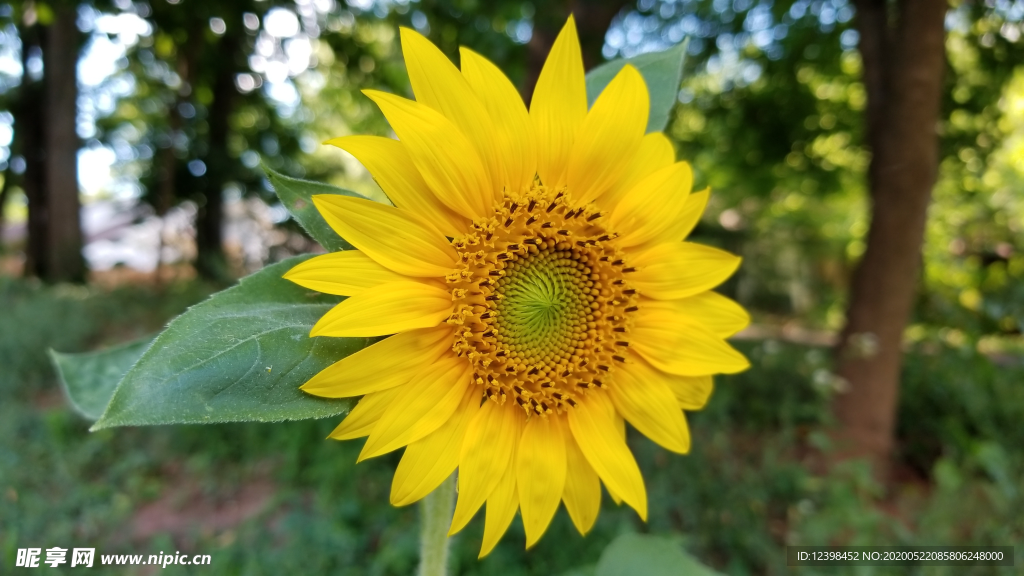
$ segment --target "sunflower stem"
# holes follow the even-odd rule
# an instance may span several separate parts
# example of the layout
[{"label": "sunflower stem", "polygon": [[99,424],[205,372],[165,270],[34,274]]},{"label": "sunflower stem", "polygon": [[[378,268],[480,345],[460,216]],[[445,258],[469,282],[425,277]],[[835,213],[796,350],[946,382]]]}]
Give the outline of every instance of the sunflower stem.
[{"label": "sunflower stem", "polygon": [[420,548],[420,563],[418,576],[447,576],[448,544],[448,534],[451,524],[455,500],[455,473],[422,500],[420,505],[421,521]]}]

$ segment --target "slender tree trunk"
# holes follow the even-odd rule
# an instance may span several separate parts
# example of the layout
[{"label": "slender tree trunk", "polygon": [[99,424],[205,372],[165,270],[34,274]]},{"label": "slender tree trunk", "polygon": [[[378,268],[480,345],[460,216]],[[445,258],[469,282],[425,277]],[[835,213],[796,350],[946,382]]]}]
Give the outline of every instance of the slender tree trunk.
[{"label": "slender tree trunk", "polygon": [[3,179],[2,187],[0,187],[0,254],[4,250],[3,245],[4,239],[5,217],[5,210],[10,194],[12,186],[11,180],[13,173],[9,167],[4,170],[2,175]]},{"label": "slender tree trunk", "polygon": [[158,160],[159,179],[157,183],[157,192],[155,200],[155,207],[158,215],[162,217],[174,206],[177,187],[177,170],[179,161],[175,153],[175,139],[181,128],[181,118],[177,108],[182,100],[175,100],[175,105],[168,111],[169,121],[170,142],[167,147],[159,149]]},{"label": "slender tree trunk", "polygon": [[869,176],[872,219],[865,252],[852,281],[846,325],[836,350],[838,373],[850,383],[849,389],[835,400],[834,408],[838,423],[838,457],[866,457],[874,463],[879,476],[885,479],[893,449],[904,328],[909,318],[918,284],[925,223],[938,163],[938,124],[945,57],[944,44],[944,17],[948,6],[944,0],[859,0],[857,6],[865,84],[868,92],[867,140],[872,152]]},{"label": "slender tree trunk", "polygon": [[77,153],[80,145],[76,131],[77,101],[77,87],[78,31],[76,23],[77,13],[74,5],[58,3],[54,5],[55,18],[47,31],[44,49],[45,122],[44,127],[46,201],[48,205],[46,239],[46,266],[43,277],[50,281],[80,281],[84,279],[85,270],[82,252],[82,234],[80,222],[80,206],[77,173]]},{"label": "slender tree trunk", "polygon": [[568,15],[573,14],[577,26],[585,68],[588,70],[602,61],[602,50],[606,33],[613,19],[628,3],[623,0],[564,0],[560,1],[541,3],[535,16],[533,34],[528,44],[528,65],[526,77],[522,92],[528,103],[547,56]]},{"label": "slender tree trunk", "polygon": [[[154,201],[157,214],[161,220],[158,245],[157,264],[154,274],[157,284],[161,283],[162,279],[163,257],[166,226],[166,216],[175,202],[177,177],[178,159],[175,153],[175,139],[181,128],[181,117],[177,107],[181,100],[176,98],[174,105],[168,112],[170,116],[168,129],[170,133],[169,144],[158,151],[156,164],[158,169],[157,192]],[[179,66],[179,71],[184,67]],[[188,77],[182,74],[182,78]]]},{"label": "slender tree trunk", "polygon": [[198,257],[197,268],[202,275],[215,279],[224,279],[227,275],[227,265],[223,248],[223,201],[222,190],[229,173],[228,166],[231,161],[227,152],[227,142],[229,131],[229,119],[237,97],[237,91],[234,85],[235,59],[242,45],[234,30],[221,38],[217,48],[223,56],[215,68],[212,80],[213,100],[209,112],[209,148],[204,160],[207,167],[206,173],[201,179],[206,202],[197,215],[197,241]]}]

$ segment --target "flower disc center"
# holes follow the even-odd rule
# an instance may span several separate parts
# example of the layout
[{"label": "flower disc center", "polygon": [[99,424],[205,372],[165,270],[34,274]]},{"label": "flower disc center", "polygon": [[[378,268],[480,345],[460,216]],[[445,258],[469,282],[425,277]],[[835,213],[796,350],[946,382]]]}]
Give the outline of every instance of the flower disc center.
[{"label": "flower disc center", "polygon": [[637,295],[625,280],[633,269],[627,266],[613,234],[602,227],[602,214],[591,208],[573,206],[563,192],[554,193],[539,185],[520,198],[505,198],[491,218],[474,222],[471,231],[452,241],[460,259],[457,271],[447,277],[456,309],[449,322],[457,326],[453,350],[471,362],[475,379],[489,398],[502,404],[510,397],[531,414],[545,414],[569,409],[588,388],[608,385],[615,364],[623,361]]},{"label": "flower disc center", "polygon": [[508,262],[504,269],[505,275],[499,279],[495,291],[502,296],[496,307],[497,341],[507,347],[511,357],[532,365],[548,365],[561,359],[579,355],[586,336],[586,322],[595,298],[591,291],[594,283],[589,277],[591,270],[587,263],[569,250],[551,250],[545,249]]}]

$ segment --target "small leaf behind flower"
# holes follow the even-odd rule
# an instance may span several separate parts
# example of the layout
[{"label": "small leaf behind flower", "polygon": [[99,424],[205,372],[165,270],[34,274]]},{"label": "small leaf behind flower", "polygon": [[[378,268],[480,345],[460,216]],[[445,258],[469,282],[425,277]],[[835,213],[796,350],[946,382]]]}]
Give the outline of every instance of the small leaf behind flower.
[{"label": "small leaf behind flower", "polygon": [[59,353],[53,350],[49,351],[50,357],[56,369],[63,388],[73,408],[88,419],[95,420],[100,417],[110,400],[118,384],[125,374],[151,345],[154,337],[148,336],[142,339],[98,351],[71,354]]},{"label": "small leaf behind flower", "polygon": [[331,229],[312,203],[312,196],[319,194],[335,194],[363,198],[360,194],[327,184],[293,178],[281,174],[264,165],[263,169],[283,205],[291,215],[313,239],[329,252],[351,249],[352,246]]},{"label": "small leaf behind flower", "polygon": [[678,575],[697,576],[722,576],[717,572],[683,551],[682,547],[673,538],[661,536],[636,534],[621,534],[602,553],[595,572],[596,576],[631,576],[637,574],[648,576],[674,576]]},{"label": "small leaf behind flower", "polygon": [[682,67],[685,60],[688,42],[684,41],[664,51],[643,54],[627,59],[615,59],[593,69],[586,76],[588,101],[591,105],[597,97],[625,64],[629,63],[636,67],[646,81],[651,103],[647,132],[661,131],[666,128],[670,118],[670,113],[676,102],[682,78]]},{"label": "small leaf behind flower", "polygon": [[299,386],[328,365],[367,346],[373,340],[364,338],[311,338],[308,333],[316,321],[342,298],[314,293],[282,279],[283,273],[310,256],[298,256],[273,265],[242,279],[239,285],[216,294],[173,320],[124,376],[93,430],[117,426],[258,421],[263,422],[320,418],[347,413],[352,401],[317,398],[299,391]]}]

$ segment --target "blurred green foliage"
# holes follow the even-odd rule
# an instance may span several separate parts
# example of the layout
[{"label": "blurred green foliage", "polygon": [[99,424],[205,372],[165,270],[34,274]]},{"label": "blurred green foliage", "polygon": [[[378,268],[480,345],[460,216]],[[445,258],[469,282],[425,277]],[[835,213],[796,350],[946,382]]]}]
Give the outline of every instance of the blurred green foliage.
[{"label": "blurred green foliage", "polygon": [[66,285],[46,286],[36,281],[19,279],[0,275],[0,302],[4,311],[0,316],[0,389],[0,396],[22,398],[52,385],[52,367],[46,351],[50,348],[64,352],[80,352],[139,338],[159,330],[169,318],[184,311],[186,307],[212,292],[213,286],[192,282],[172,283],[155,290],[144,286],[126,286],[110,290],[100,288]]},{"label": "blurred green foliage", "polygon": [[[745,262],[732,286],[739,300],[768,317],[798,318],[801,323],[834,329],[842,327],[846,288],[854,266],[863,252],[867,229],[866,167],[871,155],[863,143],[863,113],[867,98],[862,81],[855,7],[846,0],[798,0],[779,2],[752,0],[647,0],[624,12],[609,32],[605,55],[629,54],[689,37],[691,48],[675,120],[668,132],[677,142],[680,156],[694,163],[698,186],[709,185],[714,191],[701,231],[745,256]],[[947,19],[947,64],[940,135],[942,161],[926,238],[925,268],[914,318],[931,327],[954,326],[978,338],[988,334],[1017,338],[1021,332],[1024,212],[1023,80],[1024,44],[1020,35],[1024,4],[1017,2],[952,2]]]},{"label": "blurred green foliage", "polygon": [[[923,256],[925,264],[902,379],[896,483],[884,488],[856,463],[824,473],[815,455],[828,445],[829,399],[842,384],[831,374],[828,349],[768,339],[740,343],[755,369],[720,380],[707,410],[691,415],[694,451],[685,457],[670,455],[634,433],[630,437],[650,491],[650,524],[607,500],[592,535],[581,539],[561,511],[536,549],[526,553],[518,519],[490,558],[475,560],[483,524],[478,518],[455,541],[453,574],[560,574],[595,563],[615,536],[635,531],[674,535],[700,560],[727,574],[787,574],[785,544],[1013,544],[1024,555],[1024,362],[1024,82],[1021,2],[992,2],[952,2],[947,24],[948,63],[941,134],[942,160]],[[148,289],[49,288],[0,276],[0,566],[12,565],[17,546],[97,546],[99,553],[185,550],[212,554],[216,574],[409,574],[416,564],[416,510],[391,508],[387,498],[397,453],[354,466],[360,443],[324,441],[335,421],[116,430],[95,433],[62,402],[44,350],[82,351],[143,336],[210,292],[204,285],[184,284]],[[715,190],[697,239],[744,254],[744,267],[724,289],[754,310],[756,322],[836,329],[842,324],[845,289],[867,233],[862,115],[865,104],[852,5],[845,0],[642,0],[624,5],[606,38],[604,56],[630,55],[690,38],[687,69],[668,133],[703,184]],[[161,151],[170,151],[181,186],[177,199],[198,197],[187,162],[208,157],[201,143],[209,131],[211,78],[202,76],[188,92],[174,82],[184,49],[201,39],[202,59],[217,60],[221,39],[209,26],[218,4],[231,8],[233,26],[249,10],[261,23],[275,6],[303,11],[300,30],[311,38],[311,67],[287,79],[298,104],[286,107],[258,88],[240,92],[230,115],[222,178],[238,192],[267,194],[256,168],[259,159],[288,174],[332,182],[377,198],[381,192],[354,160],[317,142],[347,133],[388,133],[387,123],[359,90],[373,88],[409,94],[396,26],[415,26],[454,58],[463,43],[496,61],[519,86],[528,82],[531,30],[550,25],[569,3],[511,1],[328,2],[310,13],[311,3],[262,2],[210,3],[194,14],[157,0],[161,11],[148,17],[158,31],[135,46],[116,81],[130,78],[137,89],[99,123],[97,139],[137,148],[120,167],[139,177],[150,199],[158,192]],[[1012,574],[1014,569],[931,568],[913,571],[880,568],[821,572],[831,574]],[[206,526],[141,529],[146,506],[162,506],[169,518],[208,519]],[[255,501],[261,504],[247,520],[212,526],[209,509]],[[264,78],[236,53],[230,72]],[[238,45],[253,50],[263,32],[248,27]],[[141,3],[123,3],[102,10],[138,11]],[[285,41],[272,39],[268,50],[279,57]]]},{"label": "blurred green foliage", "polygon": [[[157,553],[176,550],[213,555],[213,568],[168,567],[168,573],[266,574],[331,573],[386,575],[411,574],[417,561],[416,507],[395,509],[387,501],[398,452],[354,466],[360,443],[325,441],[334,419],[288,423],[136,428],[87,432],[89,424],[65,404],[43,354],[28,359],[42,342],[77,350],[147,332],[208,292],[203,286],[177,285],[158,291],[49,288],[5,278],[2,293],[18,329],[3,325],[0,353],[18,372],[4,371],[0,423],[0,564],[12,566],[17,546],[95,546],[98,553]],[[813,448],[826,442],[827,404],[833,389],[826,349],[769,340],[739,342],[758,369],[719,380],[707,410],[689,415],[695,444],[689,456],[671,455],[632,431],[629,439],[645,476],[651,502],[649,524],[607,499],[593,533],[581,538],[561,511],[538,546],[526,553],[518,519],[490,557],[476,561],[483,524],[479,517],[454,541],[453,575],[558,574],[597,563],[605,547],[620,533],[641,532],[676,535],[688,551],[703,562],[727,574],[786,574],[784,545],[846,542],[860,544],[1017,544],[1024,541],[1024,442],[1020,435],[1022,365],[998,365],[969,346],[956,347],[937,337],[921,339],[908,356],[900,419],[904,477],[888,493],[856,465],[823,474],[813,466]],[[1014,569],[906,571],[880,568],[867,572],[829,570],[828,574],[1012,574]],[[94,573],[148,573],[117,568],[93,568]],[[250,513],[225,519],[248,506]]]},{"label": "blurred green foliage", "polygon": [[[397,29],[405,25],[423,32],[457,63],[459,45],[465,45],[496,61],[526,93],[549,37],[575,5],[570,2],[448,0],[310,1],[271,0],[204,3],[195,9],[163,1],[97,3],[81,10],[86,24],[105,14],[130,14],[146,20],[153,32],[139,36],[118,70],[95,93],[107,90],[117,105],[99,116],[95,139],[118,150],[119,172],[138,179],[144,198],[158,206],[190,198],[199,204],[217,186],[231,194],[257,194],[274,201],[258,167],[260,161],[284,174],[331,182],[378,199],[382,194],[356,160],[320,141],[348,133],[389,133],[387,122],[360,90],[370,88],[410,95]],[[632,55],[689,40],[686,72],[668,134],[676,141],[679,157],[693,162],[698,186],[710,185],[714,192],[700,234],[745,256],[745,264],[727,290],[766,319],[791,319],[820,328],[838,329],[843,321],[846,287],[868,232],[865,173],[870,154],[863,144],[862,117],[867,98],[862,81],[855,7],[849,0],[596,0],[576,8],[586,61]],[[1022,321],[1024,191],[1024,82],[1017,71],[1024,58],[1022,1],[977,2],[956,0],[947,15],[947,67],[940,129],[942,162],[927,234],[924,273],[914,321],[929,327],[954,326],[978,338],[991,334],[1019,339]],[[593,30],[593,14],[610,14],[611,28]],[[212,138],[222,120],[227,125],[222,150]],[[201,161],[206,173],[197,176],[192,161]],[[230,96],[229,104],[217,105],[215,95]],[[285,33],[277,29],[285,19],[294,25]],[[16,19],[17,9],[0,18]]]}]

